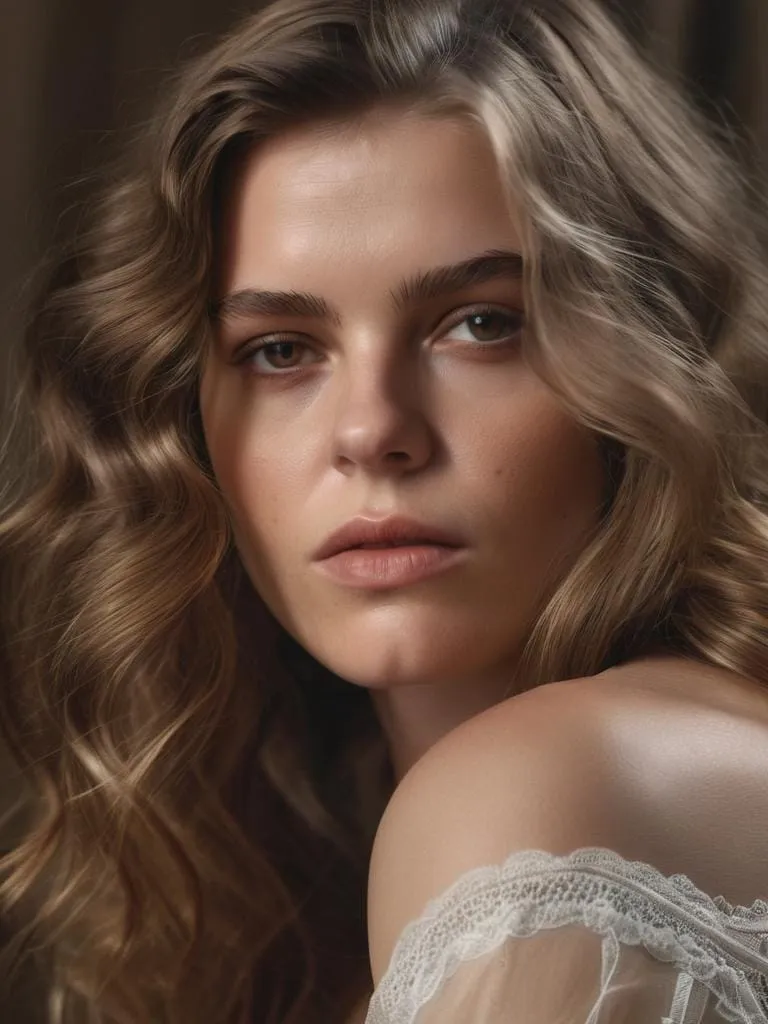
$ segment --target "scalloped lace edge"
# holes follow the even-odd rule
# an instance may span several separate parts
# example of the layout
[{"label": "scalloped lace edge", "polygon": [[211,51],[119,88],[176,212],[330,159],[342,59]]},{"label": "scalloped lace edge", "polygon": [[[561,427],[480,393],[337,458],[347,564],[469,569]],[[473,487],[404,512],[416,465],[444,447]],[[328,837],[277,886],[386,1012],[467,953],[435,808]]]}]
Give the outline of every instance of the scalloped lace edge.
[{"label": "scalloped lace edge", "polygon": [[[683,874],[666,875],[643,861],[628,861],[615,851],[591,846],[560,856],[541,850],[514,851],[501,865],[488,865],[468,870],[440,895],[428,902],[422,915],[408,923],[399,936],[386,971],[371,997],[365,1024],[411,1024],[416,1014],[463,962],[485,955],[508,939],[573,924],[582,924],[604,936],[612,933],[625,945],[642,945],[656,958],[669,963],[674,962],[718,996],[717,1009],[724,1019],[739,1024],[768,1024],[768,1017],[758,1002],[743,970],[732,967],[712,952],[713,942],[675,931],[672,917],[654,902],[654,913],[667,913],[670,924],[658,925],[632,919],[603,899],[577,903],[533,905],[505,904],[504,913],[482,921],[473,920],[473,932],[459,952],[450,942],[436,950],[429,946],[429,934],[436,922],[476,892],[531,874],[551,873],[551,882],[587,872],[621,889],[623,883],[635,883],[667,899],[685,911],[707,918],[709,926],[721,930],[728,927],[728,923],[754,925],[763,920],[768,935],[768,901],[759,897],[749,906],[731,904],[720,895],[712,899]],[[418,987],[399,993],[401,965],[411,959],[419,963]],[[419,960],[418,952],[428,951]]]}]

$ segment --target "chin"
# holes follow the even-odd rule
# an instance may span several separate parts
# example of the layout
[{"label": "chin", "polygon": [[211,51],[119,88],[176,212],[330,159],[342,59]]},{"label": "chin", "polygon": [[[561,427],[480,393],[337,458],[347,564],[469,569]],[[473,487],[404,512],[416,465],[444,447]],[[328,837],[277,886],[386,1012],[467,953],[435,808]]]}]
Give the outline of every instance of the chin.
[{"label": "chin", "polygon": [[466,680],[477,674],[479,666],[466,660],[467,646],[454,643],[449,647],[439,640],[410,644],[402,637],[387,643],[367,641],[359,637],[353,645],[345,644],[343,648],[324,644],[317,646],[309,644],[308,648],[316,659],[337,675],[355,685],[374,690],[381,690],[404,686],[433,685],[449,685],[454,681]]}]

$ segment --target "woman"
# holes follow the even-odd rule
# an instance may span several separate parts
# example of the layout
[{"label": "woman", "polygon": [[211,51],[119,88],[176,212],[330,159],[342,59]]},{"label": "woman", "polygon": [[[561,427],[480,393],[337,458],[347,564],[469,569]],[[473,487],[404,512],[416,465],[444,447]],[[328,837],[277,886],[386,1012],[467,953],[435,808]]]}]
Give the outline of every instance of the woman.
[{"label": "woman", "polygon": [[131,168],[114,181],[47,286],[25,343],[24,386],[36,457],[8,493],[1,534],[3,731],[31,784],[27,836],[3,861],[5,914],[17,933],[13,954],[34,937],[50,987],[49,1021],[260,1022],[768,1021],[768,839],[762,826],[768,806],[768,318],[763,207],[693,111],[649,68],[596,5],[585,0],[277,0],[186,70]]}]

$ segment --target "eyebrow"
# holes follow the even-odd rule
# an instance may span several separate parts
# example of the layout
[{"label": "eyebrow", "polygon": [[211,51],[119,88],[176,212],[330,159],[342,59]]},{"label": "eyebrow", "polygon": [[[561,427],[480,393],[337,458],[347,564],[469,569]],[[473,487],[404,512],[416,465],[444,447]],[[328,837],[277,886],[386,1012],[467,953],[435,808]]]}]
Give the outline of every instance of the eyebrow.
[{"label": "eyebrow", "polygon": [[[401,311],[410,304],[426,301],[482,283],[501,278],[521,279],[523,272],[523,258],[520,253],[509,250],[490,250],[457,263],[421,271],[402,281],[395,291],[390,290],[390,298],[395,309]],[[326,319],[338,326],[342,320],[340,313],[323,298],[306,292],[261,290],[246,287],[209,304],[209,317],[215,322],[258,315],[280,315]]]}]

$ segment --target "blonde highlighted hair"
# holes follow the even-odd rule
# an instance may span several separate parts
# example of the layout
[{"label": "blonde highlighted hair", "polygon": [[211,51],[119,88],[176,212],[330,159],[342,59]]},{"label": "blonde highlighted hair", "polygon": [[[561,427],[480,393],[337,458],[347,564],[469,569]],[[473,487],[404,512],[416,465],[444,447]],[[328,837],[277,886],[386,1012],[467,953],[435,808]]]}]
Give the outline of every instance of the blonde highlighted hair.
[{"label": "blonde highlighted hair", "polygon": [[542,606],[526,643],[519,674],[526,687],[587,675],[653,650],[683,653],[768,684],[768,282],[764,203],[695,109],[650,66],[592,0],[278,0],[246,21],[180,75],[165,106],[102,196],[43,288],[21,352],[15,431],[5,446],[0,531],[0,725],[28,784],[21,839],[0,861],[0,906],[13,938],[5,950],[9,966],[34,949],[52,1024],[261,1024],[341,1021],[369,990],[364,908],[367,862],[376,825],[393,787],[392,766],[367,693],[323,668],[274,622],[243,572],[204,444],[196,393],[207,343],[218,202],[234,154],[299,124],[358,117],[384,104],[432,115],[471,118],[488,132],[523,233],[529,361],[577,420],[598,433],[611,481],[599,530]]}]

